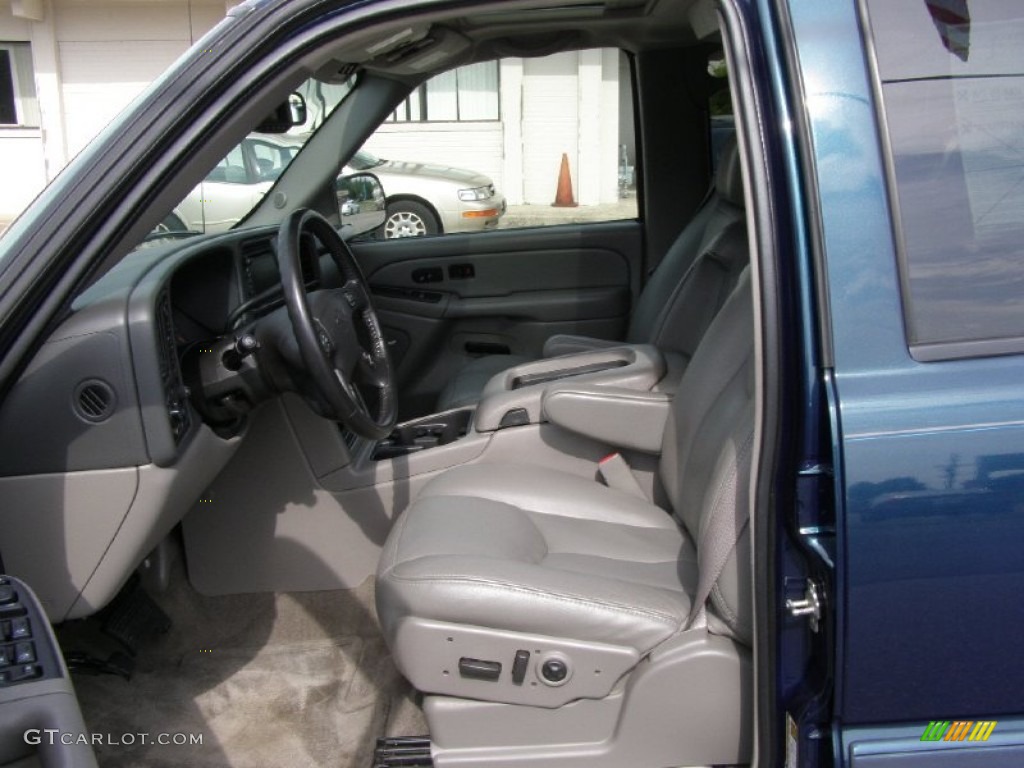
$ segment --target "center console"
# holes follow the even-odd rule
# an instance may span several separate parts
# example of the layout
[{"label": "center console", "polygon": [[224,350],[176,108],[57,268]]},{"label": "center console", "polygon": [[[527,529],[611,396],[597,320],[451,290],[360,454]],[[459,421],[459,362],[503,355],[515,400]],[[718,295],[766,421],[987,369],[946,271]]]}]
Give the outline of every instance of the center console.
[{"label": "center console", "polygon": [[385,461],[448,445],[472,433],[487,433],[506,428],[540,423],[544,419],[543,406],[545,395],[551,387],[568,383],[621,390],[649,391],[665,376],[666,368],[662,354],[651,345],[624,345],[534,361],[511,368],[495,376],[485,388],[476,410],[465,408],[433,414],[400,424],[388,436],[374,445],[370,458],[375,462]]},{"label": "center console", "polygon": [[370,457],[375,462],[385,461],[448,445],[472,433],[488,433],[506,428],[539,423],[545,419],[544,398],[551,388],[567,384],[643,392],[650,391],[666,375],[664,356],[651,345],[624,345],[534,361],[513,367],[495,376],[487,385],[476,409],[464,408],[430,415],[399,424],[389,436],[374,445]]},{"label": "center console", "polygon": [[569,382],[646,391],[652,390],[665,376],[667,370],[664,355],[652,345],[625,345],[532,361],[509,369],[493,377],[485,387],[473,421],[476,432],[489,432],[512,426],[540,423],[544,418],[542,403],[545,393],[551,385]]},{"label": "center console", "polygon": [[462,409],[431,415],[397,425],[390,435],[377,443],[373,448],[372,459],[378,461],[395,458],[431,448],[448,444],[466,435],[469,430],[472,413],[472,409]]}]

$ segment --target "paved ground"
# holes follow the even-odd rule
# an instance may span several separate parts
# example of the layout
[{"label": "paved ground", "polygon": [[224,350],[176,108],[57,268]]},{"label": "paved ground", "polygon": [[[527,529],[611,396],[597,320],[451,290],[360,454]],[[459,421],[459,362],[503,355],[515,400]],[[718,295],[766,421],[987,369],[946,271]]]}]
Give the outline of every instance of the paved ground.
[{"label": "paved ground", "polygon": [[502,218],[499,225],[501,229],[535,226],[635,218],[637,214],[637,201],[635,197],[627,197],[614,203],[591,206],[580,206],[573,208],[559,208],[549,205],[509,205],[506,214]]}]

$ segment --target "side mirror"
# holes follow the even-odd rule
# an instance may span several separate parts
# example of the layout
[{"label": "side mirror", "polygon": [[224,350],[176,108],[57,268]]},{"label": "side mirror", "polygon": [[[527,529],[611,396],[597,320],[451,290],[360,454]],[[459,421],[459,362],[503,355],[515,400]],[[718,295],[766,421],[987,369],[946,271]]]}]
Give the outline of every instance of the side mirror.
[{"label": "side mirror", "polygon": [[255,128],[257,132],[272,134],[282,134],[294,127],[302,125],[307,121],[307,109],[305,99],[298,93],[291,93],[287,101],[278,105],[276,109]]},{"label": "side mirror", "polygon": [[350,175],[337,177],[336,189],[340,215],[341,229],[345,236],[357,236],[377,229],[383,225],[386,217],[386,199],[380,180],[372,173],[357,173]]}]

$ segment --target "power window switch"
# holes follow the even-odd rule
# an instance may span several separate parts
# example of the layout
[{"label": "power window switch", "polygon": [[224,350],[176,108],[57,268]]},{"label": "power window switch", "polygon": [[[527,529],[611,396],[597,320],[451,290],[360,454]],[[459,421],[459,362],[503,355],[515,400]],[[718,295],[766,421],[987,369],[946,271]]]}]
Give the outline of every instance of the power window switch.
[{"label": "power window switch", "polygon": [[14,617],[24,616],[27,612],[26,608],[23,603],[18,602],[15,595],[15,600],[8,602],[0,602],[0,619],[8,619]]},{"label": "power window switch", "polygon": [[10,665],[13,661],[11,650],[9,647],[0,646],[0,667],[5,667]]},{"label": "power window switch", "polygon": [[42,671],[41,667],[35,664],[27,664],[12,668],[7,674],[9,683],[15,683],[38,678],[42,676]]},{"label": "power window switch", "polygon": [[12,640],[23,640],[31,637],[31,628],[27,617],[13,618],[10,622],[10,631],[9,638]]},{"label": "power window switch", "polygon": [[15,645],[15,655],[14,662],[17,664],[26,665],[36,661],[36,656],[34,647],[31,642],[22,642]]}]

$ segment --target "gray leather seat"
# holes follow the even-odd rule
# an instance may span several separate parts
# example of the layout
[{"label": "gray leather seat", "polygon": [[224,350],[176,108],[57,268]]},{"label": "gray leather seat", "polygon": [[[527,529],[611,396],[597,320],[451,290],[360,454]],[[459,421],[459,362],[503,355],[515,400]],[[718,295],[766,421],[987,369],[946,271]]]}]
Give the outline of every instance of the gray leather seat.
[{"label": "gray leather seat", "polygon": [[[630,656],[621,673],[695,623],[697,632],[724,635],[745,646],[751,640],[750,547],[747,531],[748,491],[754,425],[753,318],[749,274],[747,270],[708,330],[680,382],[665,431],[658,474],[670,509],[601,485],[597,481],[543,467],[523,465],[468,465],[447,471],[431,481],[395,525],[384,548],[378,571],[377,602],[381,625],[399,668],[424,692],[495,701],[530,704],[534,689],[462,679],[447,661],[432,669],[436,645],[468,643],[479,658],[509,659],[513,651],[500,650],[508,637],[512,647],[537,647],[515,637],[558,638],[555,648],[617,649]],[[708,595],[706,617],[692,605],[702,590]],[[564,688],[594,682],[581,671]]]},{"label": "gray leather seat", "polygon": [[379,607],[386,634],[393,634],[396,620],[409,615],[450,622],[623,645],[645,653],[679,629],[691,609],[689,597],[696,587],[697,554],[692,541],[668,513],[641,500],[584,478],[534,466],[469,465],[449,471],[430,484],[398,524],[380,566]]},{"label": "gray leather seat", "polygon": [[[695,217],[688,223],[652,274],[640,295],[631,318],[625,341],[632,344],[652,343],[672,358],[673,370],[680,371],[685,368],[712,320],[735,285],[736,279],[748,261],[742,178],[735,137],[731,137],[723,146],[712,192]],[[442,392],[437,403],[438,411],[476,404],[489,379],[508,368],[530,362],[533,358],[520,355],[491,355],[472,360],[453,377]],[[548,339],[542,351],[545,358],[620,345],[623,341],[559,334]]]}]

